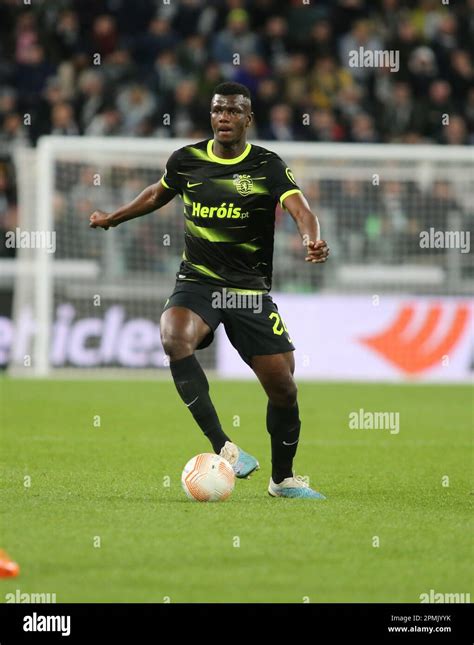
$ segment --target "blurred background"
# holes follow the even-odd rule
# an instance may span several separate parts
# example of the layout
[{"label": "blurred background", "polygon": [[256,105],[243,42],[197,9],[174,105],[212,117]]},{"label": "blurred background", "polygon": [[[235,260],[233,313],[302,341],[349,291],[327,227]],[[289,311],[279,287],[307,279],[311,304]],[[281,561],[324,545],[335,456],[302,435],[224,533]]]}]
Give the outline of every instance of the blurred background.
[{"label": "blurred background", "polygon": [[[21,362],[31,339],[14,333],[21,320],[37,318],[37,283],[17,268],[19,261],[37,260],[34,250],[8,247],[4,234],[19,227],[35,230],[38,189],[43,169],[37,159],[38,141],[47,134],[65,138],[53,156],[50,208],[56,234],[50,324],[62,319],[70,326],[98,315],[91,296],[99,292],[107,306],[127,320],[158,322],[160,307],[171,290],[182,253],[182,204],[176,199],[156,216],[144,218],[104,236],[87,228],[88,215],[97,208],[112,210],[161,177],[168,154],[179,145],[210,137],[209,104],[213,87],[226,79],[244,83],[252,91],[255,120],[248,138],[264,143],[286,159],[318,217],[332,251],[331,260],[320,272],[301,263],[301,242],[292,220],[277,208],[274,292],[311,298],[304,306],[317,306],[314,293],[331,299],[324,306],[330,334],[335,319],[358,318],[367,325],[350,332],[350,338],[378,333],[409,306],[433,316],[429,298],[436,295],[441,341],[451,329],[449,320],[441,324],[442,313],[456,321],[459,307],[464,307],[474,282],[473,254],[447,245],[422,247],[419,238],[423,230],[469,232],[474,230],[472,145],[474,141],[474,76],[473,71],[474,1],[460,0],[444,6],[439,0],[315,0],[311,2],[267,0],[170,0],[59,0],[26,6],[18,0],[0,0],[0,255],[3,276],[0,283],[0,364]],[[354,360],[354,372],[308,371],[308,377],[426,376],[433,369],[433,378],[465,378],[472,368],[472,350],[467,334],[470,306],[457,335],[458,370],[440,365],[441,355],[425,369],[405,368],[387,359],[387,351],[371,354],[379,370],[362,369],[369,355]],[[111,352],[105,356],[97,331],[84,342],[90,356],[56,349],[55,365],[162,367],[163,358],[156,340],[154,359],[144,347],[135,362]],[[392,50],[399,53],[399,67],[350,67],[350,51]],[[208,349],[203,362],[231,375],[241,375],[228,353],[219,358],[219,344]],[[390,296],[391,307],[374,309],[372,297]],[[77,136],[91,145],[79,148]],[[287,317],[298,307],[290,302]]]}]

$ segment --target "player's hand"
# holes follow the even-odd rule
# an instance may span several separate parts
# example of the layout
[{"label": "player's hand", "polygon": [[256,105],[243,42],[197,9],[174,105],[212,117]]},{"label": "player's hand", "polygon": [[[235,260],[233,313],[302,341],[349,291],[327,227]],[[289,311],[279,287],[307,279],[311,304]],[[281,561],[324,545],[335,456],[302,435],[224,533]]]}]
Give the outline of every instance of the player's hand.
[{"label": "player's hand", "polygon": [[329,255],[329,248],[325,240],[320,240],[316,242],[309,241],[306,247],[307,251],[307,255],[305,258],[305,262],[320,263],[324,263],[327,259]]},{"label": "player's hand", "polygon": [[113,227],[118,224],[112,222],[110,218],[110,214],[97,210],[90,216],[90,222],[89,226],[92,228],[96,228],[99,227],[105,229],[103,230],[108,230],[109,227]]}]

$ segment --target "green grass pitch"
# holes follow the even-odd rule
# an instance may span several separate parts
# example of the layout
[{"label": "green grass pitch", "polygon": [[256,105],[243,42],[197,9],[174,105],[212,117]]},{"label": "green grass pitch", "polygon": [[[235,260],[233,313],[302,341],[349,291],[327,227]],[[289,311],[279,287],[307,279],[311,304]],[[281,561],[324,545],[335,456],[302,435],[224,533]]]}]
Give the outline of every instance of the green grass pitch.
[{"label": "green grass pitch", "polygon": [[[26,381],[1,379],[1,461],[0,545],[21,565],[20,577],[0,580],[0,603],[8,592],[55,593],[57,602],[314,602],[418,602],[421,593],[472,593],[469,512],[472,489],[470,483],[472,391],[468,386],[414,386],[299,383],[299,397],[303,427],[295,469],[328,497],[327,502],[271,499],[266,492],[270,471],[269,441],[265,426],[266,399],[258,383],[213,382],[211,392],[222,421],[234,441],[259,458],[261,469],[248,480],[238,480],[233,494],[225,503],[205,504],[188,501],[181,488],[180,475],[185,462],[194,455],[210,448],[169,381]],[[347,415],[362,408],[367,411],[399,411],[400,434],[382,430],[350,430]],[[94,415],[100,415],[100,427],[94,427]],[[241,426],[232,427],[237,416]]]}]

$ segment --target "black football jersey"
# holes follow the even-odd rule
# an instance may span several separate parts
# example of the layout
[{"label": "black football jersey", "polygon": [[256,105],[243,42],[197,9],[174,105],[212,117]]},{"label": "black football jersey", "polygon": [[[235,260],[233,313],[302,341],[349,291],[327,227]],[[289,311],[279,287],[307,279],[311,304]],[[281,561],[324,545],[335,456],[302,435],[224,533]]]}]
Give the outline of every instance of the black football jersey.
[{"label": "black football jersey", "polygon": [[194,280],[237,289],[269,291],[271,287],[275,216],[276,205],[291,194],[301,192],[295,182],[292,172],[278,155],[262,147],[248,143],[240,156],[230,160],[214,156],[212,139],[181,148],[171,155],[166,165],[166,171],[161,180],[165,187],[179,193],[184,203],[185,233],[185,245],[182,262],[176,277],[180,280]]}]

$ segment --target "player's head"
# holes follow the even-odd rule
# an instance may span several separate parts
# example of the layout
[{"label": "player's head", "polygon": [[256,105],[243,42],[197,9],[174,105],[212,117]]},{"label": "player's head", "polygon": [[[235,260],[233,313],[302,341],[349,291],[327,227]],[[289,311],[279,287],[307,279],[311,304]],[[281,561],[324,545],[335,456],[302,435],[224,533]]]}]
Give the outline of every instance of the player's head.
[{"label": "player's head", "polygon": [[250,93],[247,87],[241,84],[232,82],[225,82],[217,86],[214,90],[211,102],[211,126],[214,133],[214,138],[220,143],[225,146],[230,146],[246,138],[246,132],[252,120],[251,99]]}]

